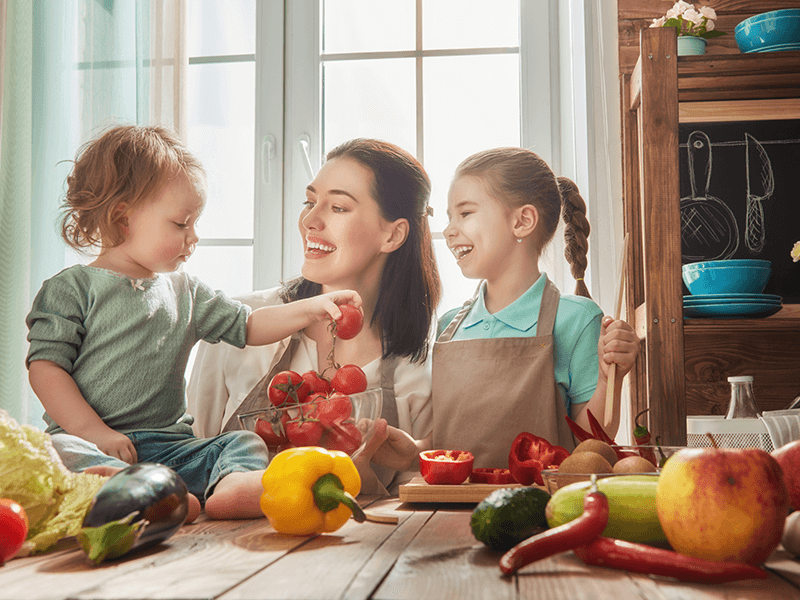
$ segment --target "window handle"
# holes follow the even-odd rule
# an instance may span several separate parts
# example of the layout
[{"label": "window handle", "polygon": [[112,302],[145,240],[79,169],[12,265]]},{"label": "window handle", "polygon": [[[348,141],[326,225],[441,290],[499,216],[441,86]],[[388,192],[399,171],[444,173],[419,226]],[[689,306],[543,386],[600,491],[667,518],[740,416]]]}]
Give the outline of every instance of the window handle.
[{"label": "window handle", "polygon": [[309,149],[309,137],[304,134],[300,136],[299,142],[299,146],[301,154],[301,159],[305,168],[307,175],[310,181],[314,178],[314,174],[312,164],[310,160]]},{"label": "window handle", "polygon": [[269,134],[263,138],[261,148],[262,178],[263,185],[268,185],[271,181],[271,168],[272,160],[275,156],[275,137],[271,134]]}]

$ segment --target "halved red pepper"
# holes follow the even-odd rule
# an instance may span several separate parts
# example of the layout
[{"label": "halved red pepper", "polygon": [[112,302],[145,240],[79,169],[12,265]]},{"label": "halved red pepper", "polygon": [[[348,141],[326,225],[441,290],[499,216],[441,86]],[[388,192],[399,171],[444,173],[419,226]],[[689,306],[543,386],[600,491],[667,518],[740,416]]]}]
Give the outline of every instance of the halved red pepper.
[{"label": "halved red pepper", "polygon": [[433,485],[441,484],[458,485],[464,482],[471,474],[474,462],[474,457],[471,452],[455,450],[430,450],[419,453],[420,471],[422,476],[426,483]]},{"label": "halved red pepper", "polygon": [[509,455],[509,469],[515,480],[522,485],[529,485],[535,482],[539,485],[545,485],[540,472],[551,466],[559,465],[570,454],[567,450],[559,446],[555,446],[545,439],[526,432],[521,432],[513,441]]},{"label": "halved red pepper", "polygon": [[498,485],[504,485],[516,483],[516,481],[511,473],[509,469],[493,468],[477,468],[472,470],[470,477],[470,483],[484,483]]}]

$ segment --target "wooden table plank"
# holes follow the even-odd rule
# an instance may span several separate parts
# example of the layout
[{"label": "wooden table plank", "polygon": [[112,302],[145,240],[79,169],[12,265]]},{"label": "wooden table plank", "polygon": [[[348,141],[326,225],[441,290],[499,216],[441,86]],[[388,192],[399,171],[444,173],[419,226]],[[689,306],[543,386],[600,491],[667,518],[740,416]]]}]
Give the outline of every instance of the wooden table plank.
[{"label": "wooden table plank", "polygon": [[470,511],[448,511],[440,509],[431,518],[401,556],[395,566],[372,597],[376,600],[415,600],[455,598],[462,600],[478,599],[493,600],[512,599],[516,597],[514,579],[502,577],[497,566],[498,556],[476,541],[469,526]]},{"label": "wooden table plank", "polygon": [[86,563],[83,552],[78,549],[21,561],[22,568],[7,571],[3,567],[0,597],[18,600],[37,600],[71,598],[92,599],[173,598],[179,596],[186,599],[215,597],[275,560],[288,551],[305,542],[305,538],[292,538],[276,534],[264,518],[251,521],[205,521],[185,526],[167,542],[117,561],[108,561],[94,568]]},{"label": "wooden table plank", "polygon": [[[367,598],[395,562],[398,556],[427,520],[430,513],[400,513],[398,525],[367,522],[359,524],[352,520],[335,532],[314,537],[296,551],[292,552],[224,594],[219,600],[327,600]],[[385,512],[397,505],[396,500],[392,505],[378,504],[370,506],[371,511]]]}]

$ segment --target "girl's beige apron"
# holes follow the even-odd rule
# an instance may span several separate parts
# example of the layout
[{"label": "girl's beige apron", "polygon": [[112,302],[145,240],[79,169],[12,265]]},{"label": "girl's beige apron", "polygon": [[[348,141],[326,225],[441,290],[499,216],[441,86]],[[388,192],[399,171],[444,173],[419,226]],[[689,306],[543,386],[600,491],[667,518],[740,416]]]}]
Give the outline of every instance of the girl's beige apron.
[{"label": "girl's beige apron", "polygon": [[[255,385],[223,427],[222,432],[242,429],[237,416],[241,414],[267,407],[271,405],[268,395],[269,383],[275,375],[281,371],[288,370],[293,356],[300,342],[299,334],[294,334],[291,339],[283,354],[273,368]],[[394,356],[388,359],[381,359],[380,364],[381,388],[383,392],[381,418],[385,419],[388,425],[399,428],[399,422],[394,387],[394,374],[399,359]],[[388,489],[397,473],[372,463],[372,468],[380,481]]]},{"label": "girl's beige apron", "polygon": [[565,419],[567,412],[555,383],[553,351],[553,327],[560,297],[557,287],[547,279],[543,293],[535,337],[457,340],[453,341],[452,336],[467,314],[474,299],[466,303],[435,343],[433,352],[432,391],[434,418],[432,443],[435,449],[471,450],[475,457],[474,468],[507,468],[509,451],[516,436],[524,430],[570,450],[576,445]]}]

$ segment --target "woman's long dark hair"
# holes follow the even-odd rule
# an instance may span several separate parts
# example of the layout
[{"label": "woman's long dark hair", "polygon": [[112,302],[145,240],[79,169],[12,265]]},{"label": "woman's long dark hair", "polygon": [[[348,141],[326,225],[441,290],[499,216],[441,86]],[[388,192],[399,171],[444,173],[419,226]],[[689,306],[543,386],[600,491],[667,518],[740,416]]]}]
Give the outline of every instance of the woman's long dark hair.
[{"label": "woman's long dark hair", "polygon": [[[374,177],[371,194],[378,203],[382,217],[389,221],[405,218],[409,224],[408,236],[403,245],[388,256],[382,275],[372,324],[378,324],[382,333],[382,350],[384,359],[394,355],[407,357],[416,362],[425,361],[429,348],[429,336],[434,313],[441,296],[441,284],[434,254],[428,220],[428,203],[431,191],[430,179],[421,164],[409,153],[395,145],[382,141],[359,138],[344,143],[329,152],[326,159],[348,158],[356,161],[371,171]],[[284,284],[281,290],[281,298],[284,303],[321,294],[321,285],[299,277]]]}]

